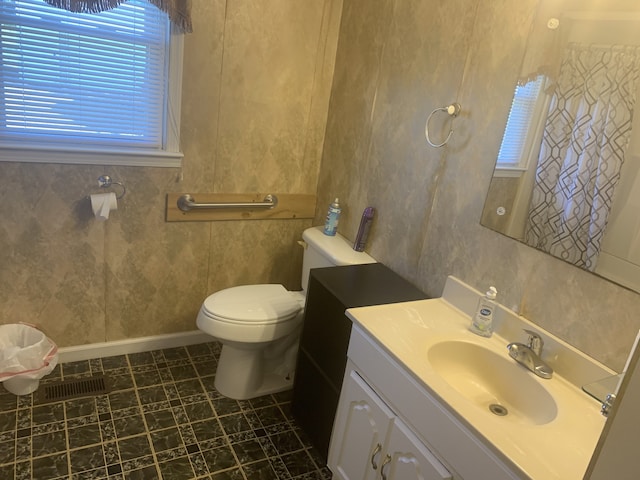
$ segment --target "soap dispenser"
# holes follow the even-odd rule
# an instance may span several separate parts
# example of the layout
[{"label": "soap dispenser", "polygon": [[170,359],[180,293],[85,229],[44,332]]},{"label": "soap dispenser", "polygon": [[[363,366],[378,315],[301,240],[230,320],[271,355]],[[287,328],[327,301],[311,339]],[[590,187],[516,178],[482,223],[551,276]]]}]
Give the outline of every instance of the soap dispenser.
[{"label": "soap dispenser", "polygon": [[493,332],[493,315],[497,304],[495,300],[497,295],[497,289],[493,286],[491,286],[484,297],[480,298],[477,308],[472,320],[469,330],[478,335],[485,337],[491,337]]}]

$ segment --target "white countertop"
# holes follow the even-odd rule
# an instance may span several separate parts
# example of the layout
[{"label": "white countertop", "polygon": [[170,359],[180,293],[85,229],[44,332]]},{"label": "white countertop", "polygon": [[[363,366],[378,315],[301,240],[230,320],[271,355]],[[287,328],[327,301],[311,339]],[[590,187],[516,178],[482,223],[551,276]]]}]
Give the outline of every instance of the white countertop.
[{"label": "white countertop", "polygon": [[[562,368],[554,372],[553,379],[541,379],[521,366],[522,375],[531,377],[542,385],[555,401],[558,411],[551,421],[541,424],[519,420],[511,416],[499,417],[470,401],[436,372],[427,355],[429,347],[442,341],[453,340],[475,343],[515,363],[508,355],[507,344],[513,341],[523,341],[522,336],[506,339],[496,333],[490,338],[480,337],[468,331],[470,317],[443,298],[349,309],[346,314],[367,332],[423,386],[441,400],[452,413],[487,441],[498,454],[517,467],[522,473],[535,480],[563,480],[582,479],[606,420],[600,413],[600,404],[563,376]],[[577,358],[577,363],[586,365],[590,360],[556,339],[551,342],[559,365],[550,364],[555,369],[571,362],[566,359]],[[581,369],[606,375],[609,371],[593,360],[594,364]],[[505,332],[518,332],[521,325],[500,328]],[[577,369],[573,364],[567,371]],[[534,326],[535,331],[547,334]],[[562,353],[564,347],[571,351]]]}]

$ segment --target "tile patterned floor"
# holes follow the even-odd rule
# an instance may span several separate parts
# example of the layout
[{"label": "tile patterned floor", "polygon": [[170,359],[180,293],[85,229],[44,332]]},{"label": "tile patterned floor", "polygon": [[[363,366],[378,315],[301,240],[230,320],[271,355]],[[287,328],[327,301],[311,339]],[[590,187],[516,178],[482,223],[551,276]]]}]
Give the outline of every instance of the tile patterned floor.
[{"label": "tile patterned floor", "polygon": [[104,479],[115,480],[173,480],[202,479],[225,480],[327,480],[332,476],[290,414],[290,392],[262,397],[247,401],[235,401],[222,396],[215,390],[213,382],[221,345],[211,343],[68,363],[57,366],[42,382],[81,377],[103,372],[112,379],[113,388],[110,394],[34,406],[32,395],[15,397],[0,386],[0,480]]}]

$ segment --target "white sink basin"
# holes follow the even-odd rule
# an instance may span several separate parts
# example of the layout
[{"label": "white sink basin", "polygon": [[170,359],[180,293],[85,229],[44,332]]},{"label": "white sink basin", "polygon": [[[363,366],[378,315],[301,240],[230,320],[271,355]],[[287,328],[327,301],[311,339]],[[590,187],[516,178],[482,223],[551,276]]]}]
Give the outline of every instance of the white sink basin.
[{"label": "white sink basin", "polygon": [[488,349],[476,344],[463,341],[442,341],[431,346],[428,351],[428,360],[436,373],[440,376],[452,387],[472,403],[482,409],[508,421],[536,425],[546,424],[557,416],[557,406],[553,398],[537,379],[511,359],[503,357]]}]

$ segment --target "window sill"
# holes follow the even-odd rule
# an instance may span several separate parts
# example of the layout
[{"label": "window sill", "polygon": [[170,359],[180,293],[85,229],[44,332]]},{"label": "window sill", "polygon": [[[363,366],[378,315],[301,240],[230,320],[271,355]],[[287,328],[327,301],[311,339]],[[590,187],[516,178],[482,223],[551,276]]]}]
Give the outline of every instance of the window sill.
[{"label": "window sill", "polygon": [[99,149],[77,148],[79,149],[62,148],[58,146],[51,147],[29,146],[30,147],[5,145],[0,147],[0,162],[48,163],[86,165],[107,165],[153,167],[180,167],[182,162],[183,154],[179,152],[171,152],[155,150],[131,149],[111,149],[107,148]]},{"label": "window sill", "polygon": [[517,167],[506,167],[496,166],[493,177],[504,178],[517,178],[522,176],[526,170],[525,168]]}]

